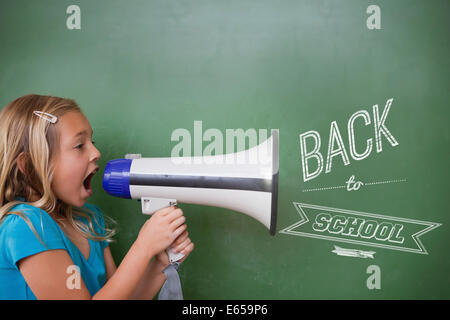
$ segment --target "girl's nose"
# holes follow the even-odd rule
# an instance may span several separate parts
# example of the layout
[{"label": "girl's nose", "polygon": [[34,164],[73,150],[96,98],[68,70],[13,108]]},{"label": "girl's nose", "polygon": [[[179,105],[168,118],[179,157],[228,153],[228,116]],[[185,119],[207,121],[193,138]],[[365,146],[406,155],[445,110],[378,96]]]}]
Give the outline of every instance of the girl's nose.
[{"label": "girl's nose", "polygon": [[93,145],[91,146],[93,146],[93,150],[92,155],[91,157],[92,161],[96,161],[100,159],[101,155],[101,154],[97,148]]}]

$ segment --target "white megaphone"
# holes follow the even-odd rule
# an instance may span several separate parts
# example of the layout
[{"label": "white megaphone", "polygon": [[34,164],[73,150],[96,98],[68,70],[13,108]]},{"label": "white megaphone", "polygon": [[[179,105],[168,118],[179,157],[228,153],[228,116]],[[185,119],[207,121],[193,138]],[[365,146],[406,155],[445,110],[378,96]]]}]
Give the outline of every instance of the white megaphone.
[{"label": "white megaphone", "polygon": [[[272,130],[272,135],[258,146],[243,151],[230,154],[198,157],[143,158],[139,155],[127,155],[125,159],[117,159],[109,161],[106,166],[103,179],[103,188],[108,194],[119,197],[140,200],[143,214],[151,214],[160,209],[173,205],[178,202],[221,207],[241,212],[250,216],[259,221],[270,230],[270,234],[274,235],[276,231],[278,188],[279,154],[279,145],[278,130]],[[183,255],[175,256],[169,252],[171,262],[179,260]]]}]

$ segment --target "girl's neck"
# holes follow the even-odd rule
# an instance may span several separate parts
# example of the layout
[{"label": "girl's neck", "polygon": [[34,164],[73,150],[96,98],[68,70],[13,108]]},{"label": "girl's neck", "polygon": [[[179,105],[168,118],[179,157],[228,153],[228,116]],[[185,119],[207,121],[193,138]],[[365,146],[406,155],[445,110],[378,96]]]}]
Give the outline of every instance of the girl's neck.
[{"label": "girl's neck", "polygon": [[[54,220],[58,221],[63,220],[60,212],[61,208],[59,201],[60,200],[57,200],[57,204],[55,209],[51,212],[48,212],[48,213]],[[32,203],[37,201],[41,199],[41,198],[38,194],[34,193],[28,197],[27,202]]]},{"label": "girl's neck", "polygon": [[37,194],[33,194],[29,197],[28,202],[35,202],[39,200],[40,199],[38,195]]}]

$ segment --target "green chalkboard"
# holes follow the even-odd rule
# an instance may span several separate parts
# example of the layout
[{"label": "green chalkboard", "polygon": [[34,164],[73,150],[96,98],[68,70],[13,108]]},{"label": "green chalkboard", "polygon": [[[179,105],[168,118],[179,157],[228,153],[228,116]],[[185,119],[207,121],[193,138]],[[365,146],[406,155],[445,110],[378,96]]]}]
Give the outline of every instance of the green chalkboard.
[{"label": "green chalkboard", "polygon": [[227,129],[280,129],[278,221],[276,235],[272,237],[264,226],[250,217],[228,209],[181,203],[195,249],[179,270],[186,299],[450,299],[449,212],[449,62],[450,1],[270,0],[168,0],[26,1],[1,1],[0,10],[0,106],[24,94],[37,93],[73,98],[78,102],[92,125],[96,144],[101,152],[100,172],[94,179],[94,193],[90,200],[117,222],[118,234],[110,248],[118,264],[133,242],[147,217],[141,214],[140,202],[110,197],[102,188],[102,171],[109,160],[122,157],[128,153],[140,153],[145,157],[169,157],[177,142],[170,139],[174,130],[183,128],[194,134],[194,121],[201,121],[203,132],[215,128],[224,135]]}]

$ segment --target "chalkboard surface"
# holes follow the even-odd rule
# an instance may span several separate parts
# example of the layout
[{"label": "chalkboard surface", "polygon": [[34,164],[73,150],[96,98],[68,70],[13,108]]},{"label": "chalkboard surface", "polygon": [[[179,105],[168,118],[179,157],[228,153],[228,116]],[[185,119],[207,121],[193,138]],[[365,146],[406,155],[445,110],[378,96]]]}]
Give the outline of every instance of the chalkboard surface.
[{"label": "chalkboard surface", "polygon": [[[200,124],[203,135],[210,128],[225,135],[227,129],[262,130],[279,129],[280,143],[278,217],[277,233],[274,237],[256,220],[232,210],[181,203],[195,250],[183,264],[180,273],[185,299],[450,299],[449,212],[449,60],[450,1],[330,1],[273,0],[253,1],[187,0],[105,1],[2,1],[0,5],[0,103],[2,107],[17,97],[30,93],[46,94],[73,98],[78,102],[92,124],[96,145],[102,153],[99,173],[94,179],[94,193],[89,201],[99,206],[104,214],[116,220],[119,232],[111,246],[117,264],[121,261],[148,217],[141,214],[140,202],[110,197],[102,188],[102,171],[109,160],[123,157],[126,153],[140,153],[145,157],[169,157],[178,142],[171,139],[174,130],[185,129],[194,137],[194,127]],[[200,151],[210,143],[200,134]]]}]

